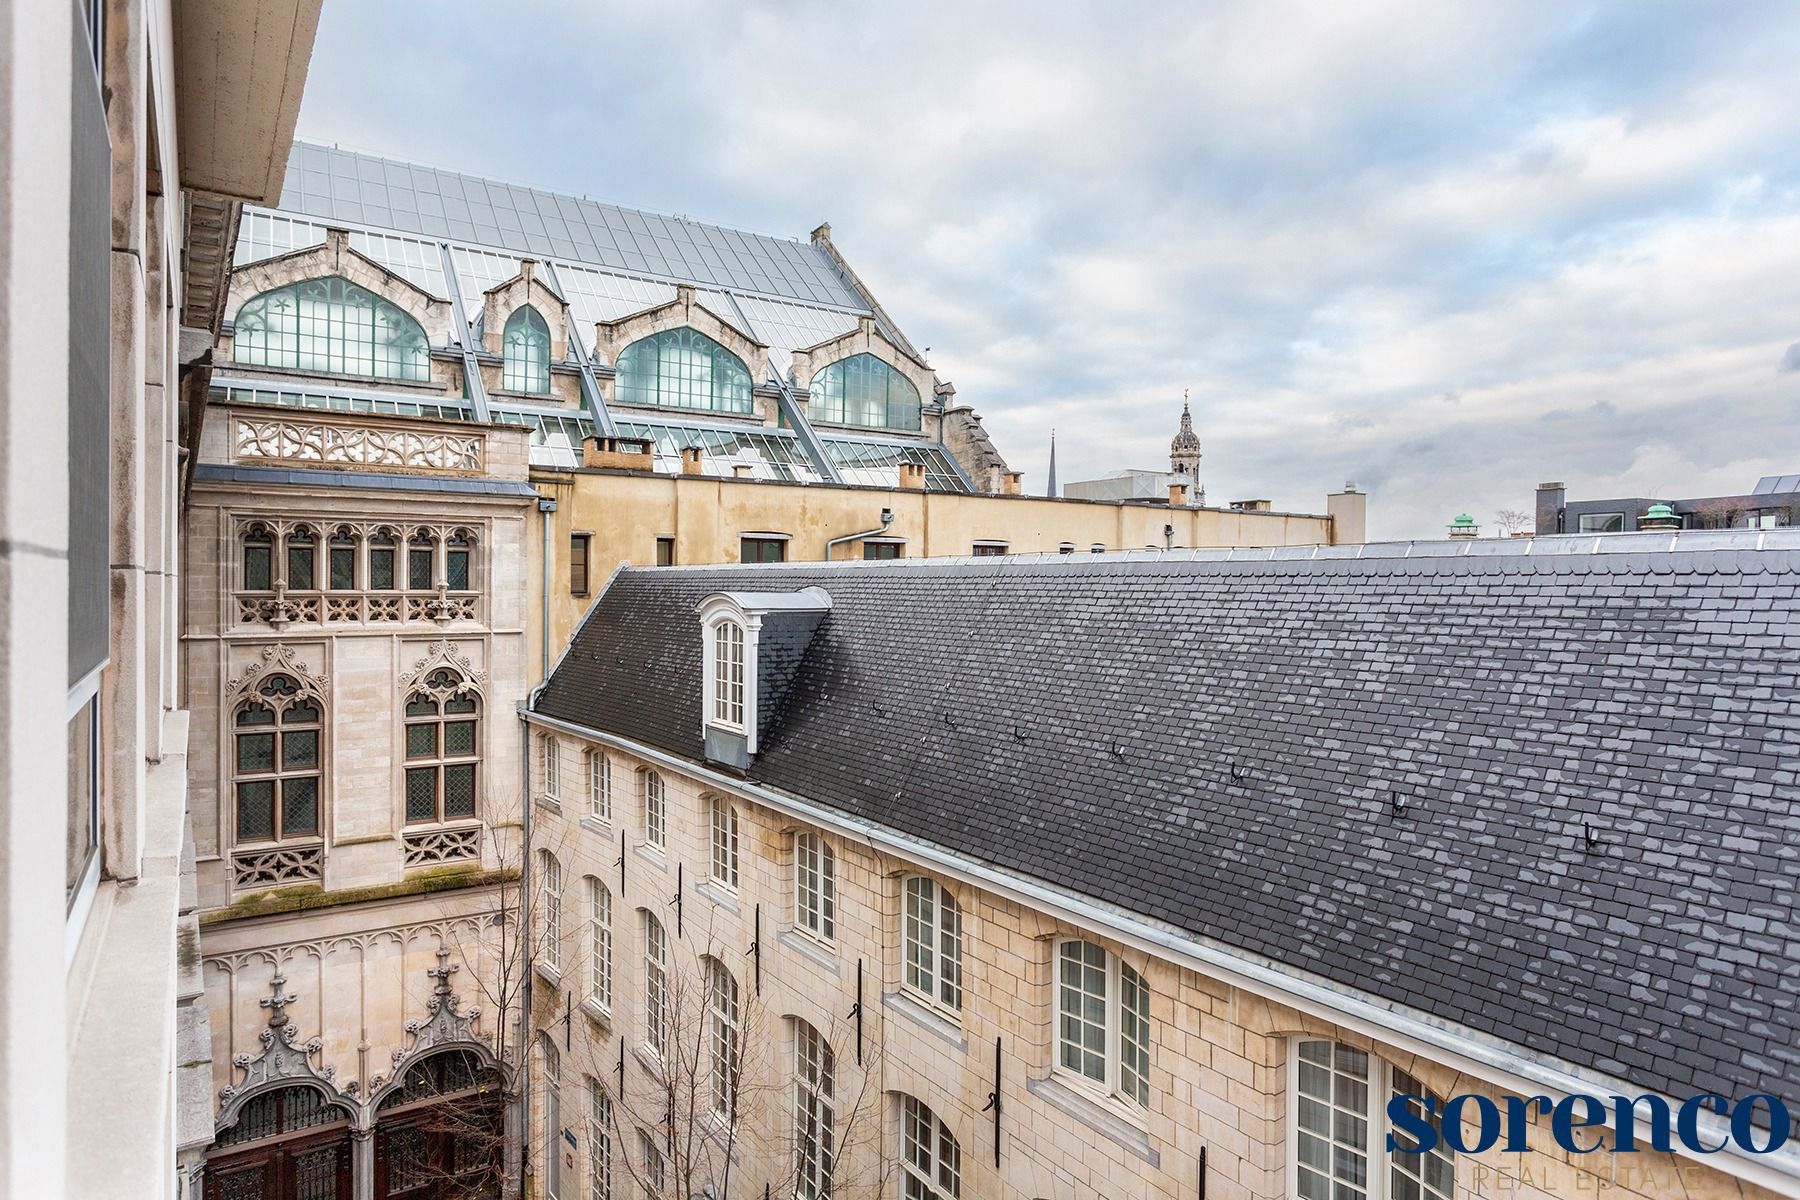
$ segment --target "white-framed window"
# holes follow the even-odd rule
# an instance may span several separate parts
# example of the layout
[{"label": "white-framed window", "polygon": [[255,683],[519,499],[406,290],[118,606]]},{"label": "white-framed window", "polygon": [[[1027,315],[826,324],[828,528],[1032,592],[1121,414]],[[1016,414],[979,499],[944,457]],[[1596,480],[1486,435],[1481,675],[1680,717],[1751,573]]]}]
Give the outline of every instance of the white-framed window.
[{"label": "white-framed window", "polygon": [[905,954],[904,987],[933,1003],[958,1011],[962,1005],[962,916],[958,905],[947,889],[928,877],[912,876],[904,884],[904,938]]},{"label": "white-framed window", "polygon": [[711,854],[710,859],[710,878],[715,883],[733,890],[737,888],[739,880],[739,817],[734,805],[725,797],[711,796],[708,800]]},{"label": "white-framed window", "polygon": [[736,1122],[741,1061],[741,1037],[739,991],[734,977],[720,960],[710,957],[704,958],[708,1021],[711,1102],[713,1114],[728,1125]]},{"label": "white-framed window", "polygon": [[604,1085],[597,1079],[590,1076],[587,1081],[590,1103],[588,1131],[590,1189],[592,1200],[612,1200],[612,1101]]},{"label": "white-framed window", "polygon": [[596,1006],[610,1012],[612,1001],[612,901],[609,890],[599,879],[590,876],[586,878],[588,910],[589,957],[589,997]]},{"label": "white-framed window", "polygon": [[[1302,1200],[1453,1200],[1455,1176],[1454,1153],[1440,1140],[1430,1152],[1387,1150],[1387,1107],[1390,1097],[1431,1095],[1412,1076],[1361,1049],[1324,1039],[1296,1040],[1291,1057],[1289,1120],[1291,1128],[1290,1193]],[[1413,1112],[1425,1120],[1425,1105],[1414,1099]],[[1400,1146],[1411,1144],[1401,1130],[1393,1131]]]},{"label": "white-framed window", "polygon": [[819,1031],[806,1022],[795,1019],[795,1193],[797,1200],[832,1200],[835,1153],[835,1058],[829,1043]]},{"label": "white-framed window", "polygon": [[905,1200],[957,1200],[960,1196],[960,1147],[946,1124],[927,1106],[909,1095],[903,1099],[904,1180],[903,1193]]},{"label": "white-framed window", "polygon": [[667,984],[668,950],[666,932],[654,916],[647,912],[644,914],[645,960],[645,1047],[660,1058],[666,1051],[668,1029],[668,997]]},{"label": "white-framed window", "polygon": [[562,1179],[560,1083],[560,1055],[548,1034],[541,1034],[539,1041],[544,1084],[542,1115],[541,1140],[545,1194],[548,1200],[559,1200],[562,1195]]},{"label": "white-framed window", "polygon": [[541,740],[540,771],[543,795],[551,801],[560,803],[561,795],[561,748],[559,739],[552,735],[545,734]]},{"label": "white-framed window", "polygon": [[562,959],[562,870],[559,860],[549,850],[540,850],[538,854],[540,909],[542,916],[542,961],[553,971],[560,972]]},{"label": "white-framed window", "polygon": [[645,840],[648,845],[662,851],[666,846],[666,802],[664,781],[658,772],[646,768],[642,773],[642,815]]},{"label": "white-framed window", "polygon": [[667,1183],[667,1163],[663,1151],[650,1131],[639,1129],[639,1150],[642,1167],[642,1200],[663,1200]]},{"label": "white-framed window", "polygon": [[1058,1023],[1056,1070],[1140,1107],[1148,1105],[1149,1019],[1149,989],[1141,974],[1101,947],[1088,941],[1069,939],[1058,943],[1056,980]]},{"label": "white-framed window", "polygon": [[795,925],[797,929],[827,943],[835,939],[835,854],[825,837],[817,832],[803,831],[795,837]]},{"label": "white-framed window", "polygon": [[586,753],[586,761],[589,816],[600,821],[610,821],[612,814],[612,765],[609,757],[603,750],[591,749]]},{"label": "white-framed window", "polygon": [[746,684],[745,661],[745,631],[743,625],[732,619],[721,619],[710,628],[711,656],[709,679],[709,710],[711,723],[741,731],[745,729],[745,706]]}]

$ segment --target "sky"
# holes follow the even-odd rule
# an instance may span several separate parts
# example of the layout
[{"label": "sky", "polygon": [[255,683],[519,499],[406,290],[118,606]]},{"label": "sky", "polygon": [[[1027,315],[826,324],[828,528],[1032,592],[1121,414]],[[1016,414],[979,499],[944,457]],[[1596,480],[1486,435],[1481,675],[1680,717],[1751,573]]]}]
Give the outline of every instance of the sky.
[{"label": "sky", "polygon": [[1462,511],[1493,533],[1501,510],[1530,510],[1539,481],[1567,481],[1571,497],[1734,495],[1767,474],[1800,472],[1800,4],[1336,2],[1195,4],[655,2],[367,4],[326,0],[299,122],[301,138],[758,232],[802,238],[820,222],[882,305],[975,410],[1028,491],[1041,491],[1053,427],[1062,482],[1131,467],[1165,469],[1184,389],[1190,389],[1209,503],[1268,497],[1279,510],[1315,511],[1348,479],[1369,493],[1371,537],[1436,537]]}]

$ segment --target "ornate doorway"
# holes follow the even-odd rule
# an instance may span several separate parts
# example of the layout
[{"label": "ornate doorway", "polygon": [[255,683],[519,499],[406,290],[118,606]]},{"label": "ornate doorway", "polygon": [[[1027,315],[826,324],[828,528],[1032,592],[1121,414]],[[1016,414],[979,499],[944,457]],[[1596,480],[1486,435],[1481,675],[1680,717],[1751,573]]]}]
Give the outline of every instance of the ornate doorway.
[{"label": "ornate doorway", "polygon": [[319,1089],[306,1085],[296,1085],[258,1095],[245,1104],[236,1123],[220,1133],[206,1164],[204,1200],[351,1200],[350,1113],[328,1099]]},{"label": "ornate doorway", "polygon": [[499,1197],[505,1148],[501,1075],[468,1049],[447,1049],[418,1060],[380,1101],[376,1111],[374,1179],[375,1200],[494,1200]]}]

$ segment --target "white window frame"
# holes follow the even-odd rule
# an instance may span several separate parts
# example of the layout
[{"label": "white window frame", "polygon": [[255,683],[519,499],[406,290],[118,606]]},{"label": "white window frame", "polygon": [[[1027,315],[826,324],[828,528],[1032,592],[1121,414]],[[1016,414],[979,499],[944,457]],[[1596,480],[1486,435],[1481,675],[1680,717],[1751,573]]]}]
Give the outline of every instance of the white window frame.
[{"label": "white window frame", "polygon": [[[948,888],[931,876],[911,875],[903,879],[901,889],[902,957],[902,986],[906,993],[945,1013],[960,1017],[964,999],[964,953],[967,943],[967,931],[962,908]],[[930,889],[932,898],[929,919],[919,922],[927,936],[923,941],[915,936],[911,901],[916,884],[921,885],[917,890]],[[914,945],[929,945],[930,966],[916,968],[924,978],[923,984],[914,981]],[[945,919],[946,902],[956,917],[953,930]],[[954,963],[954,980],[949,979],[944,965],[947,960]],[[954,942],[954,954],[946,954],[945,946]]]},{"label": "white window frame", "polygon": [[646,845],[659,852],[666,851],[667,835],[667,797],[666,784],[659,772],[645,767],[641,772],[640,789],[640,805]]},{"label": "white window frame", "polygon": [[[962,1173],[962,1160],[960,1142],[941,1117],[928,1106],[910,1095],[902,1095],[901,1130],[901,1160],[904,1196],[920,1195],[958,1200]],[[915,1162],[915,1147],[923,1151],[924,1163]],[[947,1189],[938,1179],[946,1173],[951,1181]],[[943,1154],[946,1137],[954,1155]],[[923,1189],[920,1193],[910,1190],[914,1183]],[[922,1128],[926,1136],[922,1138],[916,1136]]]},{"label": "white window frame", "polygon": [[751,672],[746,658],[751,637],[744,621],[723,613],[709,621],[706,627],[706,655],[705,688],[707,721],[711,726],[748,734],[747,703],[755,697],[751,687]]},{"label": "white window frame", "polygon": [[538,851],[540,911],[543,915],[542,963],[553,973],[560,975],[562,964],[562,928],[561,863],[547,848]]},{"label": "white window frame", "polygon": [[560,1200],[562,1192],[562,1160],[560,1150],[562,1124],[561,1117],[560,1055],[548,1034],[543,1032],[540,1036],[540,1055],[544,1079],[542,1125],[544,1164],[544,1183],[546,1200]]},{"label": "white window frame", "polygon": [[587,752],[588,811],[591,818],[603,822],[610,822],[612,818],[612,763],[609,755],[601,749],[593,748]]},{"label": "white window frame", "polygon": [[[1054,944],[1052,974],[1052,1011],[1055,1022],[1051,1048],[1053,1073],[1071,1084],[1141,1113],[1148,1108],[1148,1067],[1142,1080],[1147,1096],[1142,1100],[1130,1089],[1125,1075],[1124,986],[1128,970],[1148,997],[1148,979],[1115,953],[1088,938],[1072,937],[1057,939]],[[1098,1079],[1064,1062],[1064,953],[1070,947],[1092,948],[1100,953],[1102,978],[1102,1077]],[[1143,1047],[1147,1059],[1154,1041],[1147,1037]],[[1083,971],[1090,969],[1083,956]]]},{"label": "white window frame", "polygon": [[561,796],[561,753],[560,740],[554,735],[545,733],[541,745],[541,760],[542,796],[553,803],[560,804]]},{"label": "white window frame", "polygon": [[824,833],[802,829],[794,837],[794,929],[810,938],[828,946],[835,944],[836,902],[835,852]]},{"label": "white window frame", "polygon": [[642,1200],[662,1200],[667,1186],[667,1157],[651,1132],[639,1128],[639,1150],[643,1173],[642,1184]]},{"label": "white window frame", "polygon": [[742,1060],[742,1011],[741,990],[735,978],[723,962],[716,958],[706,957],[704,963],[709,1056],[709,1091],[712,1115],[727,1127],[735,1125],[739,1112]]},{"label": "white window frame", "polygon": [[586,878],[588,887],[589,965],[589,1000],[602,1011],[610,1014],[612,1003],[613,969],[612,954],[612,898],[609,890],[599,878],[590,875]]},{"label": "white window frame", "polygon": [[643,917],[645,977],[644,1000],[645,1004],[644,1043],[645,1049],[660,1060],[666,1054],[668,1030],[668,937],[666,929],[653,914],[644,910]]},{"label": "white window frame", "polygon": [[588,1126],[590,1191],[592,1200],[611,1200],[613,1194],[612,1183],[612,1144],[611,1131],[613,1110],[611,1098],[604,1084],[590,1075],[588,1083],[590,1105]]},{"label": "white window frame", "polygon": [[709,876],[711,883],[736,893],[739,881],[740,848],[739,815],[734,805],[725,797],[714,794],[707,797],[710,855]]},{"label": "white window frame", "polygon": [[794,1171],[796,1200],[831,1200],[836,1159],[835,1053],[825,1036],[804,1020],[793,1019],[795,1042],[795,1096]]},{"label": "white window frame", "polygon": [[[1371,1050],[1327,1037],[1313,1035],[1291,1037],[1288,1043],[1286,1153],[1287,1194],[1300,1200],[1300,1132],[1299,1122],[1301,1046],[1315,1041],[1332,1047],[1333,1058],[1339,1045],[1365,1054],[1368,1062],[1366,1103],[1359,1115],[1364,1124],[1364,1140],[1360,1149],[1364,1156],[1367,1181],[1363,1200],[1388,1200],[1391,1192],[1391,1175],[1395,1167],[1393,1156],[1385,1147],[1390,1126],[1387,1116],[1387,1102],[1394,1093],[1395,1067]],[[1445,1200],[1445,1196],[1421,1184],[1422,1200]],[[1455,1197],[1455,1157],[1452,1152],[1452,1185],[1448,1196]]]}]

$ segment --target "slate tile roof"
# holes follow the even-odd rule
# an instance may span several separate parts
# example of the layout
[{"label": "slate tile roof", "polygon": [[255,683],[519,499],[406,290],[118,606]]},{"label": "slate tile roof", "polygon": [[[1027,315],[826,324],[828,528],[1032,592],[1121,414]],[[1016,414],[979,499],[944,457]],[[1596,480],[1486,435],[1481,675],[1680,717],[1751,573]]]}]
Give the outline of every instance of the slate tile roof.
[{"label": "slate tile roof", "polygon": [[1569,539],[1141,557],[1122,555],[622,571],[597,601],[539,700],[538,711],[698,760],[701,663],[695,604],[715,590],[822,587],[834,598],[748,775],[769,786],[1571,1063],[1671,1094],[1800,1094],[1800,939],[1795,923],[1800,867],[1800,538],[1682,534]]}]

